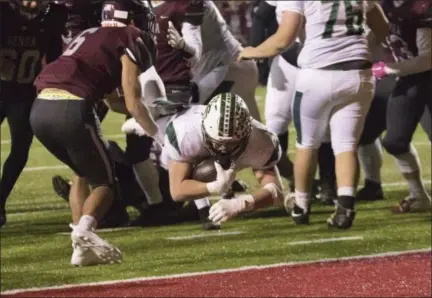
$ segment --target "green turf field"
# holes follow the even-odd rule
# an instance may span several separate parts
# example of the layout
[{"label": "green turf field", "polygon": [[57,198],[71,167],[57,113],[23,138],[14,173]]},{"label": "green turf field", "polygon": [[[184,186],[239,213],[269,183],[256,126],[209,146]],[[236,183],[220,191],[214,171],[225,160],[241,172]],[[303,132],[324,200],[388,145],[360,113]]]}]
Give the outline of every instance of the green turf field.
[{"label": "green turf field", "polygon": [[[243,216],[224,225],[221,232],[232,232],[226,235],[216,232],[203,232],[199,223],[191,223],[165,227],[129,229],[100,234],[119,247],[125,255],[123,264],[117,265],[81,268],[74,268],[69,264],[72,251],[69,235],[58,233],[69,232],[70,217],[67,203],[55,195],[51,187],[51,178],[55,173],[67,176],[72,172],[66,169],[40,145],[38,141],[34,140],[28,164],[8,202],[8,224],[1,232],[1,290],[111,280],[238,267],[242,266],[327,258],[426,248],[431,247],[431,214],[391,215],[389,208],[407,195],[407,189],[391,157],[386,154],[382,173],[387,199],[381,202],[358,204],[356,220],[351,230],[334,232],[328,231],[325,221],[332,211],[331,207],[314,205],[310,226],[295,226],[285,211],[272,208]],[[430,190],[431,172],[431,146],[423,131],[418,129],[414,141],[420,155],[423,167],[423,176]],[[124,145],[120,129],[123,119],[121,115],[111,113],[103,123],[104,134]],[[10,148],[8,127],[4,123],[1,129],[1,157],[3,162]],[[292,242],[331,238],[354,237],[344,241],[293,245]],[[256,186],[250,171],[242,171],[240,177],[252,186]],[[177,240],[166,238],[188,236],[205,233],[212,236],[201,238],[193,238]],[[258,89],[259,105],[263,105],[264,89]],[[291,142],[291,155],[295,143]]]}]

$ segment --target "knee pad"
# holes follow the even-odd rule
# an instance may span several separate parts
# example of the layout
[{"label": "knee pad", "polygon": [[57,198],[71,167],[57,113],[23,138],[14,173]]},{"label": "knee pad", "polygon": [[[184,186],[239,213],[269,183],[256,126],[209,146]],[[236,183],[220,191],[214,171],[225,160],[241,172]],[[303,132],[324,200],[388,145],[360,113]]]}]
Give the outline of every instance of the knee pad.
[{"label": "knee pad", "polygon": [[389,139],[387,136],[383,139],[382,144],[383,146],[388,153],[394,156],[405,154],[409,152],[410,150],[410,144],[408,143],[402,142],[404,141],[393,139]]}]

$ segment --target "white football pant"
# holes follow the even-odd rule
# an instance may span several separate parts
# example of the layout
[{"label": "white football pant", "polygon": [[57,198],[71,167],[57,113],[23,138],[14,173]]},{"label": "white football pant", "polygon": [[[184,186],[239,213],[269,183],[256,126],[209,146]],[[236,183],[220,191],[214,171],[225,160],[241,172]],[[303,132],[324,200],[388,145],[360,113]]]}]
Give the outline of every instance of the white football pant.
[{"label": "white football pant", "polygon": [[317,149],[322,141],[328,127],[330,128],[331,140],[335,155],[344,152],[356,150],[358,141],[363,129],[365,118],[367,114],[373,97],[375,86],[375,80],[370,69],[366,70],[334,71],[330,70],[300,69],[296,79],[296,90],[293,101],[292,109],[293,119],[297,133],[297,147]]},{"label": "white football pant", "polygon": [[290,64],[282,56],[278,56],[273,59],[270,70],[267,87],[265,102],[265,114],[266,126],[269,130],[277,135],[282,135],[288,131],[288,126],[290,123],[292,118],[291,109],[292,99],[295,89],[295,81],[298,68]]}]

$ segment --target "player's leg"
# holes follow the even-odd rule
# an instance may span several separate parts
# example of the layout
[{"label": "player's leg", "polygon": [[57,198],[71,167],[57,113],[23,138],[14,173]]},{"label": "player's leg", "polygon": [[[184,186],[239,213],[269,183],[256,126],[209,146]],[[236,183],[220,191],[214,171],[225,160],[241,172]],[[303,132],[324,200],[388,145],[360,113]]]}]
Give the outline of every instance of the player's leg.
[{"label": "player's leg", "polygon": [[430,77],[428,73],[421,74],[400,78],[389,100],[387,110],[387,132],[383,141],[383,145],[387,152],[394,156],[397,164],[408,184],[410,191],[410,195],[397,206],[393,211],[398,212],[405,212],[430,208],[430,198],[421,179],[421,170],[419,157],[415,148],[411,143],[413,135],[424,112],[427,102],[430,98]]},{"label": "player's leg", "polygon": [[[71,168],[81,177],[85,178],[92,190],[82,206],[82,214],[77,225],[73,227],[71,237],[74,249],[71,261],[73,265],[108,264],[118,262],[122,259],[121,252],[115,247],[96,235],[94,231],[111,205],[115,197],[115,193],[118,189],[114,174],[113,162],[108,152],[107,145],[102,138],[100,130],[100,124],[94,112],[93,106],[84,100],[50,100],[38,99],[32,113],[32,126],[38,134],[38,139],[43,134],[63,147],[67,152],[71,162]],[[42,92],[39,96],[47,98],[49,94]],[[84,250],[85,246],[89,250]]]},{"label": "player's leg", "polygon": [[350,228],[355,216],[354,210],[357,180],[357,169],[358,165],[357,154],[357,150],[358,142],[362,133],[365,120],[372,101],[375,88],[375,81],[370,70],[359,71],[354,70],[350,71],[333,71],[334,79],[332,83],[333,98],[335,98],[335,105],[332,110],[330,118],[331,139],[336,161],[337,191],[338,198],[337,199],[335,212],[327,221],[329,226],[343,229]]},{"label": "player's leg", "polygon": [[[232,89],[233,82],[224,82],[224,80],[228,71],[228,65],[223,65],[217,67],[213,69],[208,73],[204,76],[199,78],[194,78],[193,80],[197,86],[199,95],[199,104],[207,104],[211,99],[213,94],[223,93],[224,92],[228,92]],[[227,89],[229,91],[223,91]]]},{"label": "player's leg", "polygon": [[333,205],[336,198],[336,180],[335,163],[335,159],[329,135],[329,140],[323,140],[319,148],[318,153],[319,182],[319,199],[323,204]]},{"label": "player's leg", "polygon": [[[317,152],[328,125],[328,119],[332,108],[331,77],[325,72],[317,70],[305,69],[301,69],[298,73],[296,81],[296,91],[293,98],[292,107],[293,120],[297,133],[296,154],[294,170],[295,186],[295,205],[292,212],[292,218],[298,224],[307,224],[309,221],[309,207],[310,209],[309,195],[313,178],[316,170]],[[311,78],[314,80],[314,84],[310,84]]]},{"label": "player's leg", "polygon": [[364,173],[364,187],[358,191],[356,199],[368,201],[372,200],[380,200],[384,198],[381,182],[382,150],[380,137],[386,128],[386,113],[388,100],[394,88],[396,80],[392,77],[388,77],[377,82],[373,100],[367,116],[365,122],[362,134],[359,142],[358,155],[359,161]]},{"label": "player's leg", "polygon": [[[75,207],[72,209],[80,210],[84,200],[79,198],[86,198],[88,194],[89,190],[89,184],[84,180],[78,178],[80,177],[74,176],[70,180],[58,175],[52,176],[52,185],[55,193],[56,193],[62,198],[66,201],[69,202],[70,191],[73,181],[77,181],[79,184],[79,186],[77,185],[74,190],[75,194],[72,194],[73,200],[76,200],[76,202],[71,202]],[[95,104],[95,111],[98,118],[101,123],[104,120],[109,111],[108,107],[103,101],[99,101],[99,102]],[[78,195],[77,191],[82,194],[83,195]]]},{"label": "player's leg", "polygon": [[29,122],[30,112],[34,99],[34,95],[31,91],[27,94],[19,95],[15,98],[11,99],[14,102],[9,102],[5,112],[9,126],[11,138],[11,147],[10,152],[4,163],[0,184],[0,209],[4,210],[5,208],[6,202],[14,186],[25,166],[27,162],[29,152],[33,137],[33,133]]},{"label": "player's leg", "polygon": [[[7,104],[2,96],[5,96],[2,94],[0,94],[0,127],[3,122],[6,116],[6,112]],[[2,204],[0,204],[0,227],[2,227],[6,222],[6,217],[5,206],[2,206]],[[1,176],[2,172],[0,170],[0,189],[1,187]],[[0,136],[1,138],[1,134],[0,132]],[[0,146],[1,148],[1,144]]]},{"label": "player's leg", "polygon": [[297,68],[286,62],[281,56],[277,56],[273,60],[267,84],[265,103],[265,119],[267,128],[278,136],[280,144],[284,153],[279,161],[278,166],[281,176],[289,180],[293,180],[293,165],[287,155],[289,140],[288,126],[291,121],[291,102],[295,86],[295,79],[297,71]]},{"label": "player's leg", "polygon": [[230,91],[240,96],[245,102],[249,109],[250,114],[255,120],[261,121],[261,118],[255,96],[257,85],[258,87],[258,70],[255,62],[251,60],[245,60],[247,61],[236,62],[230,63],[227,74],[224,80],[227,81],[233,81],[234,83]]},{"label": "player's leg", "polygon": [[[426,108],[424,113],[422,117],[420,122],[423,129],[426,133],[427,134],[430,141],[432,142],[432,122],[431,118],[432,112],[432,106],[428,106],[428,108]],[[430,105],[432,105],[431,103]]]}]

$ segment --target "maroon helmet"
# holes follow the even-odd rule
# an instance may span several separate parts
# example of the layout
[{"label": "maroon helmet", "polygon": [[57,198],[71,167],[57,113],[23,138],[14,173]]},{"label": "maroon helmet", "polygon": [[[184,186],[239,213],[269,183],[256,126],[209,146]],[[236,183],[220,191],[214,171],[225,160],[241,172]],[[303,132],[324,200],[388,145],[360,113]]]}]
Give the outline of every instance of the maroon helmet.
[{"label": "maroon helmet", "polygon": [[102,25],[109,24],[116,26],[130,25],[131,24],[143,31],[153,35],[156,34],[157,27],[156,22],[156,17],[148,1],[144,0],[106,0],[102,6]]}]

